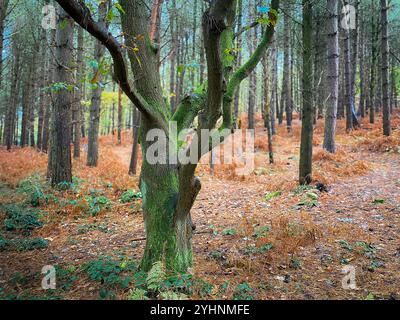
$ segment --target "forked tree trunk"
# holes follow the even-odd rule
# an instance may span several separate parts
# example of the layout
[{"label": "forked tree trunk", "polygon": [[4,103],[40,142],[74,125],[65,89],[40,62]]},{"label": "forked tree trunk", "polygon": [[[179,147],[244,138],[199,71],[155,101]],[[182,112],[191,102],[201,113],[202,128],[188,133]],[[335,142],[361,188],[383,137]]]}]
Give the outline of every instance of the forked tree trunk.
[{"label": "forked tree trunk", "polygon": [[[107,46],[113,56],[115,72],[125,92],[132,102],[142,113],[140,131],[143,160],[141,171],[140,186],[143,197],[143,206],[146,235],[146,245],[141,265],[143,271],[148,271],[155,261],[164,261],[168,270],[186,272],[192,263],[192,225],[190,211],[201,187],[200,182],[195,176],[196,164],[152,163],[150,155],[154,150],[153,142],[146,139],[146,134],[155,129],[168,134],[168,120],[178,121],[178,129],[188,128],[200,111],[204,113],[199,118],[199,129],[214,129],[220,116],[221,105],[224,111],[224,124],[226,128],[232,128],[232,104],[236,88],[258,64],[274,32],[275,23],[268,27],[256,51],[242,67],[236,71],[225,87],[224,82],[224,69],[222,64],[221,53],[231,46],[220,48],[222,35],[229,38],[233,33],[233,28],[225,26],[227,15],[233,12],[235,0],[217,0],[212,2],[203,17],[203,31],[208,73],[208,87],[205,95],[196,95],[185,97],[177,107],[177,111],[171,116],[163,95],[157,61],[157,54],[148,38],[148,7],[143,1],[119,0],[126,13],[121,16],[123,30],[126,37],[126,46],[131,46],[136,40],[135,35],[143,35],[147,41],[137,41],[138,51],[129,50],[128,54],[134,76],[137,80],[133,90],[127,79],[127,71],[120,47],[116,39],[104,32],[98,30],[96,23],[92,19],[82,20],[87,11],[81,10],[83,3],[69,0],[57,0],[79,23]],[[176,152],[177,146],[176,137],[168,136],[170,140]],[[276,11],[279,5],[279,0],[272,0],[271,7]],[[272,22],[276,23],[275,14],[271,13],[270,17]],[[168,158],[170,152],[168,146],[164,155]],[[210,149],[207,142],[206,153]],[[201,155],[205,154],[202,149]]]},{"label": "forked tree trunk", "polygon": [[[149,164],[146,154],[152,143],[145,140],[147,132],[158,127],[157,123],[146,117],[142,117],[140,129],[140,134],[143,138],[141,142],[143,158],[140,180],[140,187],[143,197],[143,206],[146,234],[146,245],[141,265],[142,270],[148,271],[153,263],[164,259],[168,270],[185,271],[191,266],[192,259],[191,242],[191,227],[189,217],[189,212],[184,212],[178,220],[176,210],[179,195],[180,197],[178,171],[176,166],[165,164]],[[150,47],[144,43],[139,43],[139,50],[134,54],[129,50],[129,57],[133,70],[138,70],[147,77],[145,81],[138,81],[135,85],[139,93],[148,101],[152,101],[161,110],[168,111],[162,96],[160,77],[158,71],[157,58]],[[126,45],[131,46],[135,40],[130,29],[142,34],[147,34],[147,21],[142,18],[146,16],[146,4],[139,2],[132,3],[127,0],[121,0],[120,2],[126,12],[122,17],[122,26],[126,36]]]}]

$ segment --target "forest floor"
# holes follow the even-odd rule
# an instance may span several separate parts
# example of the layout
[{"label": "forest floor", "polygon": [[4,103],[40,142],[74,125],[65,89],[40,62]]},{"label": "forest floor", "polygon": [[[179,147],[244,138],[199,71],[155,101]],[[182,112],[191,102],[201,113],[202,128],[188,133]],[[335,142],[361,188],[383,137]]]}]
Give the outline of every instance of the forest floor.
[{"label": "forest floor", "polygon": [[[400,113],[393,116],[393,137],[382,137],[380,117],[374,126],[364,120],[361,128],[349,134],[345,132],[343,119],[338,124],[338,153],[332,156],[322,150],[323,120],[317,122],[314,141],[314,181],[311,187],[299,187],[297,183],[300,124],[295,120],[291,134],[282,126],[278,127],[278,135],[274,137],[275,164],[269,166],[266,134],[259,116],[256,138],[255,170],[251,175],[242,177],[234,174],[235,165],[217,165],[212,175],[207,164],[199,165],[198,173],[202,181],[202,189],[191,213],[197,228],[193,237],[194,265],[189,274],[169,281],[170,286],[190,288],[190,298],[213,299],[400,299]],[[127,176],[130,153],[130,133],[125,131],[122,146],[115,146],[115,137],[102,137],[99,168],[87,168],[83,159],[74,162],[74,182],[52,191],[45,182],[47,156],[30,149],[0,150],[0,299],[71,299],[128,298],[129,289],[143,284],[145,275],[135,270],[145,246],[138,178]],[[57,289],[44,291],[41,287],[44,265],[56,265]],[[356,289],[343,289],[344,270],[354,270]],[[320,192],[314,187],[318,182],[327,187]]]}]

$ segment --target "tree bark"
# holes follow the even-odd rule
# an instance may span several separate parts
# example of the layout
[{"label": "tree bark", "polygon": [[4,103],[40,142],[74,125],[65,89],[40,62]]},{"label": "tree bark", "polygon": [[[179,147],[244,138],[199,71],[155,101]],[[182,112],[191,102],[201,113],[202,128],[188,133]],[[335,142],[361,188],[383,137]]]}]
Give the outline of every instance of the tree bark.
[{"label": "tree bark", "polygon": [[272,72],[271,87],[270,107],[271,111],[271,134],[274,135],[276,134],[276,121],[275,121],[278,108],[277,106],[278,98],[278,77],[277,56],[276,37],[275,35],[271,46],[271,59],[272,67],[271,74]]},{"label": "tree bark", "polygon": [[349,132],[353,130],[354,128],[358,126],[358,122],[357,118],[355,114],[355,109],[354,102],[355,104],[353,93],[354,93],[353,80],[353,70],[356,66],[352,64],[352,59],[350,42],[351,42],[350,34],[350,30],[345,30],[345,37],[344,41],[345,49],[344,55],[345,57],[345,70],[346,92],[345,98],[346,114],[346,130]]},{"label": "tree bark", "polygon": [[[72,180],[71,147],[71,122],[72,116],[71,112],[73,100],[72,93],[66,88],[61,88],[53,93],[53,105],[51,127],[51,133],[50,150],[48,166],[48,178],[53,186],[66,182],[71,184]],[[56,42],[56,62],[55,83],[62,83],[67,86],[72,84],[73,79],[70,71],[73,55],[73,50],[74,46],[73,41],[73,22],[63,9],[60,8],[57,21]]]},{"label": "tree bark", "polygon": [[7,12],[9,4],[9,0],[0,0],[0,88],[2,85],[2,81],[3,61],[3,52],[4,34],[4,26],[7,15]]},{"label": "tree bark", "polygon": [[327,9],[329,14],[328,21],[328,78],[329,96],[325,120],[325,125],[324,142],[323,146],[328,152],[335,153],[336,151],[335,139],[336,131],[336,125],[338,102],[339,80],[339,41],[338,18],[338,0],[327,0]]},{"label": "tree bark", "polygon": [[79,27],[78,31],[77,42],[77,64],[76,77],[76,81],[79,85],[77,90],[75,90],[74,113],[73,119],[74,121],[73,125],[74,141],[74,150],[73,155],[75,159],[80,158],[80,151],[81,129],[81,124],[82,120],[81,117],[82,113],[81,109],[82,107],[81,102],[83,99],[83,80],[85,75],[83,55],[84,51],[84,38],[83,29]]},{"label": "tree bark", "polygon": [[171,41],[170,66],[170,106],[172,114],[176,108],[176,97],[178,93],[176,91],[176,82],[177,74],[176,76],[177,62],[177,53],[179,42],[177,30],[176,11],[176,0],[172,0],[172,8],[170,9],[169,16],[170,21]]},{"label": "tree bark", "polygon": [[[265,113],[264,118],[265,116],[265,126],[267,131],[268,147],[269,159],[269,163],[272,164],[274,163],[273,142],[272,136],[271,121],[271,108],[272,104],[270,103],[273,99],[272,97],[270,101],[268,101],[269,82],[267,77],[265,75],[264,80],[264,108],[263,108]],[[268,58],[266,55],[264,58],[264,74],[267,75],[269,71],[268,68],[266,61]],[[272,95],[273,96],[273,92]]]},{"label": "tree bark", "polygon": [[11,150],[14,140],[15,135],[16,119],[16,111],[19,100],[19,96],[20,78],[20,65],[21,55],[20,46],[16,37],[12,38],[12,51],[13,55],[11,71],[11,75],[10,100],[7,110],[6,118],[5,119],[4,138],[3,140],[7,148],[7,150]]},{"label": "tree bark", "polygon": [[387,0],[381,0],[381,19],[382,29],[381,43],[382,65],[382,80],[383,112],[383,132],[385,136],[391,136],[391,118],[390,109],[389,86],[389,45],[388,22],[388,5]]},{"label": "tree bark", "polygon": [[[239,115],[240,99],[240,89],[238,89],[235,94],[234,103],[234,118],[235,128],[239,127],[238,126]],[[237,32],[242,29],[243,13],[243,0],[238,0],[238,4],[237,5],[238,9],[237,26]],[[236,38],[237,42],[236,41],[238,50],[237,57],[237,66],[240,66],[242,62],[242,37],[240,33]]]},{"label": "tree bark", "polygon": [[[208,86],[204,94],[186,96],[182,101],[172,117],[162,94],[160,76],[157,63],[157,56],[151,41],[148,41],[148,9],[144,2],[125,0],[119,0],[126,13],[121,16],[123,29],[129,47],[135,40],[135,35],[144,35],[146,41],[137,42],[138,52],[129,51],[129,59],[135,80],[135,90],[127,83],[127,72],[120,47],[116,39],[99,28],[90,16],[90,12],[82,7],[82,3],[69,0],[57,0],[74,18],[78,23],[106,45],[113,58],[116,78],[123,79],[123,89],[131,101],[142,113],[140,131],[143,159],[141,171],[140,184],[143,197],[143,207],[146,230],[146,245],[141,265],[143,270],[148,271],[155,261],[164,261],[168,270],[185,272],[192,263],[192,249],[191,245],[192,225],[190,211],[201,187],[199,179],[195,177],[196,164],[151,163],[146,155],[153,143],[145,139],[147,133],[154,128],[166,133],[168,138],[176,147],[176,140],[168,135],[168,120],[178,121],[178,128],[188,128],[198,114],[202,110],[197,130],[215,128],[223,110],[225,127],[232,128],[232,103],[235,91],[240,84],[258,64],[274,32],[276,20],[274,14],[270,13],[274,24],[268,27],[259,45],[248,61],[234,73],[228,84],[224,84],[224,70],[221,55],[228,47],[221,48],[221,37],[232,34],[232,30],[225,25],[227,15],[233,10],[235,0],[214,0],[203,16],[203,35],[207,60]],[[270,7],[278,10],[279,0],[273,0]],[[201,149],[201,155],[208,152],[214,146],[210,146],[205,150]],[[170,152],[168,147],[166,155],[167,160]]]},{"label": "tree bark", "polygon": [[363,16],[363,10],[361,15],[360,13],[360,30],[359,53],[360,75],[360,91],[359,112],[361,117],[365,119],[366,111],[365,113],[366,93],[366,73],[367,75],[365,68],[365,57],[364,57],[366,53],[365,47],[365,19]]},{"label": "tree bark", "polygon": [[49,71],[49,65],[47,61],[47,53],[48,49],[47,40],[47,34],[46,29],[42,28],[41,35],[41,56],[42,66],[40,70],[40,87],[39,102],[38,119],[37,142],[37,148],[39,151],[42,150],[43,140],[43,125],[45,113],[46,97],[45,87],[46,87],[48,78],[47,75]]},{"label": "tree bark", "polygon": [[284,58],[283,85],[283,90],[285,105],[286,116],[287,128],[288,132],[292,132],[292,101],[291,92],[292,92],[290,76],[290,47],[291,25],[291,19],[288,14],[290,14],[290,8],[291,10],[290,4],[287,4],[286,7],[287,12],[284,16]]},{"label": "tree bark", "polygon": [[122,141],[122,136],[121,138],[122,132],[122,124],[123,120],[122,118],[123,114],[122,105],[122,90],[120,86],[119,85],[118,92],[118,130],[117,135],[118,145],[121,145]]},{"label": "tree bark", "polygon": [[32,70],[32,64],[30,64],[28,68],[28,70],[25,76],[25,80],[23,85],[22,88],[22,116],[21,127],[20,144],[21,148],[23,148],[27,146],[29,142],[29,130],[28,123],[30,111],[30,107],[31,107],[29,103],[30,101],[30,82]]},{"label": "tree bark", "polygon": [[312,161],[313,139],[313,131],[314,111],[313,104],[312,81],[312,3],[308,0],[302,0],[303,20],[302,29],[303,37],[303,84],[303,104],[302,121],[301,140],[300,153],[299,180],[300,184],[309,184],[312,180]]},{"label": "tree bark", "polygon": [[378,25],[375,18],[376,9],[373,1],[371,1],[371,43],[372,41],[371,48],[371,54],[370,77],[370,99],[369,97],[370,103],[369,110],[370,122],[371,124],[375,123],[375,100],[376,92],[375,94],[376,84],[376,74],[375,69],[376,71],[377,51],[377,43],[379,34],[377,28],[378,30]]},{"label": "tree bark", "polygon": [[[99,147],[98,143],[100,120],[101,98],[102,91],[101,82],[102,81],[101,68],[105,52],[105,46],[99,41],[95,41],[94,59],[97,63],[98,67],[95,71],[95,77],[93,83],[95,87],[92,93],[89,120],[88,146],[87,159],[87,166],[91,167],[95,167],[98,165],[99,151]],[[108,2],[102,2],[99,6],[99,15],[98,22],[100,29],[107,30],[106,18],[108,10]]]},{"label": "tree bark", "polygon": [[133,129],[132,127],[133,139],[132,150],[130,163],[129,170],[129,174],[135,176],[137,172],[138,147],[139,135],[139,131],[140,121],[141,115],[133,105],[134,110],[133,111]]}]

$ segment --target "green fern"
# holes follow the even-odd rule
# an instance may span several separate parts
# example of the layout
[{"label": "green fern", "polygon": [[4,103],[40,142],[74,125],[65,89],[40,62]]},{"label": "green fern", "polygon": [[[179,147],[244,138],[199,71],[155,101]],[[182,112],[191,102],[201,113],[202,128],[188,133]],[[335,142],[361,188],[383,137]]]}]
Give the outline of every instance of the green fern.
[{"label": "green fern", "polygon": [[160,293],[159,297],[163,300],[188,300],[188,296],[182,293],[172,291],[168,290],[170,291],[165,291]]},{"label": "green fern", "polygon": [[154,263],[152,267],[147,276],[146,280],[147,288],[150,290],[154,291],[158,291],[161,287],[166,278],[165,266],[164,265],[162,261],[159,261]]},{"label": "green fern", "polygon": [[149,300],[149,299],[146,295],[147,292],[145,290],[136,288],[134,289],[132,289],[129,291],[128,300]]}]

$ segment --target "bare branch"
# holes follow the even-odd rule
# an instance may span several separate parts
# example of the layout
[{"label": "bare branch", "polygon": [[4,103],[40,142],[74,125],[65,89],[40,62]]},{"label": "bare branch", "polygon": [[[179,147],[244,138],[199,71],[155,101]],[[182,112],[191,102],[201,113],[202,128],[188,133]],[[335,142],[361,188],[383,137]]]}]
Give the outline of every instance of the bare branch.
[{"label": "bare branch", "polygon": [[92,17],[89,9],[82,0],[77,1],[75,0],[56,0],[61,7],[83,28],[98,40],[107,48],[111,55],[114,63],[114,75],[118,82],[124,92],[132,102],[144,116],[152,119],[158,122],[157,116],[153,113],[151,108],[142,96],[134,89],[129,85],[128,76],[126,65],[123,54],[121,45],[106,29],[101,27]]}]

